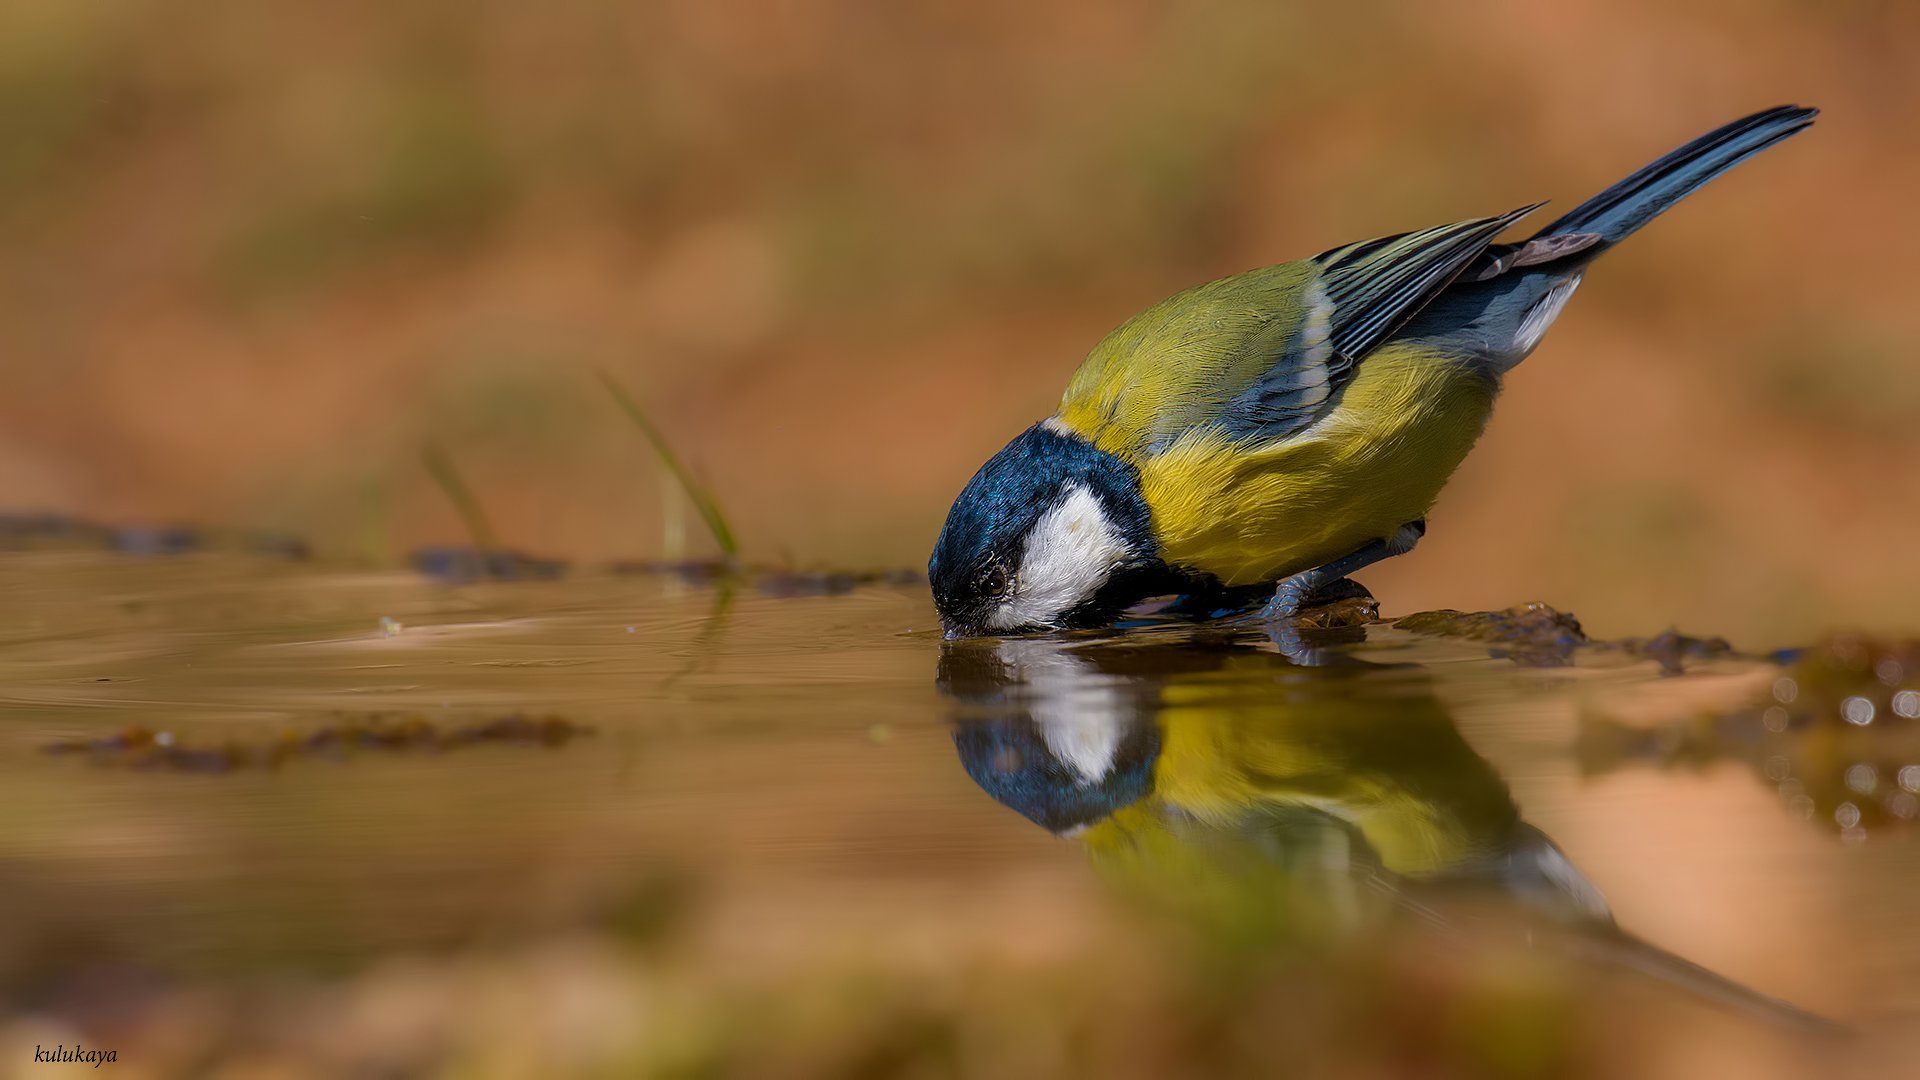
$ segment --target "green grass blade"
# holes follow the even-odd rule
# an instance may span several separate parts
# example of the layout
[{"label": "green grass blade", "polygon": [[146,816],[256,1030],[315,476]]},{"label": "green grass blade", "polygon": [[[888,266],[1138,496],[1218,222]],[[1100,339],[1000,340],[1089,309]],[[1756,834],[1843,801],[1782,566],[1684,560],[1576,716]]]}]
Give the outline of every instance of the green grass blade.
[{"label": "green grass blade", "polygon": [[730,561],[737,557],[737,546],[732,532],[713,494],[690,475],[658,429],[612,376],[603,370],[597,373],[602,383],[615,401],[647,438],[662,461],[673,474],[704,521],[721,550]]},{"label": "green grass blade", "polygon": [[428,472],[454,505],[463,520],[475,546],[482,551],[490,552],[500,550],[495,534],[480,505],[455,468],[451,460],[438,445],[430,441],[422,449],[422,461]]}]

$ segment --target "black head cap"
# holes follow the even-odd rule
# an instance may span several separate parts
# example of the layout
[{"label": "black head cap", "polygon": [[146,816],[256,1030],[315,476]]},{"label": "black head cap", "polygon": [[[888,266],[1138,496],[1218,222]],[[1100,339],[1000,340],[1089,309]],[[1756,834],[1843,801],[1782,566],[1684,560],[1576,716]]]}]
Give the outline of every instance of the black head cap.
[{"label": "black head cap", "polygon": [[[1121,459],[1043,423],[1028,429],[995,455],[974,475],[952,507],[928,565],[933,595],[950,637],[1025,629],[1099,626],[1134,602],[1158,591],[1167,573],[1155,554],[1150,518],[1135,470]],[[1049,513],[1073,509],[1073,500],[1089,498],[1112,542],[1099,552],[1052,553],[1045,566],[1026,565],[1034,554],[1029,539]],[[1070,558],[1099,559],[1104,565],[1073,566]],[[1058,579],[1064,574],[1086,588],[1067,588]]]}]

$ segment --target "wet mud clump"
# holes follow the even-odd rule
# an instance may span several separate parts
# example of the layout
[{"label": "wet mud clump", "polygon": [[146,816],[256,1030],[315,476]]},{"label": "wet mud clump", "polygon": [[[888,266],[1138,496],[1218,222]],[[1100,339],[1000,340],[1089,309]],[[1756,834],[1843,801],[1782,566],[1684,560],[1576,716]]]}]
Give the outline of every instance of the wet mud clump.
[{"label": "wet mud clump", "polygon": [[1303,629],[1340,629],[1379,622],[1379,602],[1365,587],[1350,579],[1342,578],[1310,594],[1303,603],[1296,617],[1296,625]]},{"label": "wet mud clump", "polygon": [[172,733],[131,726],[109,737],[59,741],[44,748],[48,754],[83,756],[97,764],[138,769],[218,774],[249,768],[276,768],[300,757],[340,760],[359,752],[443,752],[491,744],[558,747],[594,731],[557,716],[534,718],[516,714],[488,721],[449,727],[441,727],[415,715],[396,722],[377,717],[323,727],[304,735],[290,729],[266,741],[227,740],[216,746],[189,746]]},{"label": "wet mud clump", "polygon": [[1585,648],[1657,661],[1663,675],[1676,676],[1684,673],[1686,661],[1705,663],[1737,655],[1725,638],[1689,636],[1672,629],[1650,638],[1633,637],[1610,641],[1589,639],[1575,616],[1536,601],[1493,612],[1465,612],[1449,609],[1422,612],[1403,617],[1392,624],[1395,628],[1424,634],[1492,643],[1491,655],[1529,667],[1557,667],[1571,664],[1575,650]]},{"label": "wet mud clump", "polygon": [[1417,613],[1402,618],[1391,624],[1396,628],[1429,635],[1462,638],[1494,644],[1492,656],[1510,659],[1523,666],[1550,667],[1569,665],[1575,649],[1591,643],[1573,614],[1561,612],[1546,604],[1536,602],[1517,605],[1501,611],[1469,613],[1448,609]]},{"label": "wet mud clump", "polygon": [[1730,644],[1722,637],[1699,638],[1682,634],[1671,628],[1651,639],[1627,638],[1618,641],[1593,643],[1597,649],[1619,651],[1631,656],[1654,660],[1659,663],[1664,675],[1675,676],[1684,673],[1683,661],[1710,662],[1736,655]]}]

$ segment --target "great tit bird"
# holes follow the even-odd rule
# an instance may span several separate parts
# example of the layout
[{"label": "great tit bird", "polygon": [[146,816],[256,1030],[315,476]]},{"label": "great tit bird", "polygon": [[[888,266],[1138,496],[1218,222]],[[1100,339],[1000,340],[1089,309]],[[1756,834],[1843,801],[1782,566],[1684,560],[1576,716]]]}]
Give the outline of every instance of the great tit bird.
[{"label": "great tit bird", "polygon": [[1036,637],[947,643],[939,669],[940,688],[961,706],[953,737],[965,771],[991,797],[1053,833],[1079,841],[1103,878],[1214,931],[1237,948],[1286,940],[1308,944],[1408,911],[1445,924],[1429,901],[1461,890],[1502,897],[1577,954],[1630,968],[1783,1026],[1831,1034],[1833,1024],[1659,949],[1618,927],[1603,896],[1544,833],[1524,821],[1499,773],[1463,739],[1422,668],[1361,662],[1342,667],[1301,668],[1270,651],[1235,641],[1146,641],[1132,637],[1082,643]]},{"label": "great tit bird", "polygon": [[1438,493],[1483,431],[1504,374],[1533,352],[1595,258],[1717,175],[1811,125],[1817,110],[1784,105],[1728,124],[1661,157],[1519,243],[1493,243],[1507,227],[1542,205],[1339,247],[1307,259],[1253,270],[1183,291],[1127,321],[1100,342],[1071,379],[1058,412],[1019,435],[975,474],[951,508],[928,565],[933,594],[949,637],[1105,625],[1133,603],[1161,594],[1265,596],[1270,620],[1289,619],[1307,594],[1373,562],[1411,550]]}]

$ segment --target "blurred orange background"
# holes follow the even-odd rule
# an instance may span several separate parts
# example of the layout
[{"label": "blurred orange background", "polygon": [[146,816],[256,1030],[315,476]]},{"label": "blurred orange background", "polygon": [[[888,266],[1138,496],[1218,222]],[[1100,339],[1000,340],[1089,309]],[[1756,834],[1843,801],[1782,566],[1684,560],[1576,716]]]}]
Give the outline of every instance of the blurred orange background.
[{"label": "blurred orange background", "polygon": [[1799,642],[1830,626],[1910,627],[1920,585],[1911,539],[1920,523],[1919,243],[1920,8],[1887,0],[1217,3],[806,0],[616,3],[17,0],[0,8],[0,508],[290,529],[329,557],[390,561],[419,543],[463,540],[459,518],[419,464],[423,442],[445,446],[512,547],[589,561],[660,555],[665,533],[661,469],[592,378],[603,367],[633,387],[730,510],[748,560],[837,569],[922,564],[949,501],[982,460],[1053,406],[1069,372],[1107,328],[1185,285],[1355,240],[1551,198],[1561,211],[1680,142],[1745,112],[1788,101],[1823,107],[1817,128],[1719,180],[1600,264],[1540,351],[1513,376],[1486,437],[1442,498],[1420,551],[1363,575],[1391,612],[1549,600],[1603,634],[1652,633],[1672,623],[1755,647]]}]

